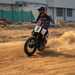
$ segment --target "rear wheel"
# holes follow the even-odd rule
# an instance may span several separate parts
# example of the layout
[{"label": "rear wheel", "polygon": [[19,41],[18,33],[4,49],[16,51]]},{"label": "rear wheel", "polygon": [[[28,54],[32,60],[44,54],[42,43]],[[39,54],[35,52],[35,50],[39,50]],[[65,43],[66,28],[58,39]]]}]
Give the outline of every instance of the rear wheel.
[{"label": "rear wheel", "polygon": [[35,53],[36,49],[35,44],[35,40],[32,36],[31,38],[29,38],[26,42],[24,46],[24,52],[28,55],[26,56],[31,56]]}]

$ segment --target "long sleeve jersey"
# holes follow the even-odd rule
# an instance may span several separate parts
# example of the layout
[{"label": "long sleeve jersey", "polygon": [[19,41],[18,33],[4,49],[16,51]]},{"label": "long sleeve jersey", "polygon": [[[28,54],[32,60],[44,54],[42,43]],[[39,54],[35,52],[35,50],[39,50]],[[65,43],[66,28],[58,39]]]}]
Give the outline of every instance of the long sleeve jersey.
[{"label": "long sleeve jersey", "polygon": [[49,15],[45,14],[42,16],[40,15],[42,14],[40,14],[37,19],[37,21],[36,19],[37,25],[42,26],[44,27],[42,28],[48,29],[50,22],[53,22],[52,18],[50,17],[52,16],[47,16]]}]

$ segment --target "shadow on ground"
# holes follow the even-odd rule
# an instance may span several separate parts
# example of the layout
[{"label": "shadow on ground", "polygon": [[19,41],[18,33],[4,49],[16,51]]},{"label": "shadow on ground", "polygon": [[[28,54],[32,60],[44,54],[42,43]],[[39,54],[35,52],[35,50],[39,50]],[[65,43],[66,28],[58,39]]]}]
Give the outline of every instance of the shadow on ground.
[{"label": "shadow on ground", "polygon": [[75,55],[70,54],[61,52],[59,52],[51,50],[44,50],[46,51],[38,52],[37,54],[43,57],[58,57],[62,56],[68,58],[75,58]]}]

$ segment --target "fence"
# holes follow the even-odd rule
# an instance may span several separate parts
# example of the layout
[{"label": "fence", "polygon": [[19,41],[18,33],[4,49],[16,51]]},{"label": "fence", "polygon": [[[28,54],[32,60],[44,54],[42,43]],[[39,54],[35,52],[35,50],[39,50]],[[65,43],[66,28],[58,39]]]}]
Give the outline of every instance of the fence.
[{"label": "fence", "polygon": [[0,12],[0,18],[2,19],[6,19],[10,21],[21,22],[30,22],[34,20],[35,20],[34,16],[32,12],[33,11],[28,11],[22,10],[20,11],[19,9],[15,10],[14,9],[12,10],[7,10],[1,9]]}]

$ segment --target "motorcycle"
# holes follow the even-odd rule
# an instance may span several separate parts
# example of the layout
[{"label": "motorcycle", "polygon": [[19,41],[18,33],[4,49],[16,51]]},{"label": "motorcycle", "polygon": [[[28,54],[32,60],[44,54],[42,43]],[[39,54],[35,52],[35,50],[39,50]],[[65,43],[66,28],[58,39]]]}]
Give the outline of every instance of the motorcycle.
[{"label": "motorcycle", "polygon": [[33,28],[32,35],[32,36],[27,39],[24,45],[24,51],[27,55],[28,56],[32,56],[36,51],[37,50],[42,51],[44,49],[47,42],[46,37],[45,39],[45,35],[47,32],[48,31],[41,26],[36,26]]}]

